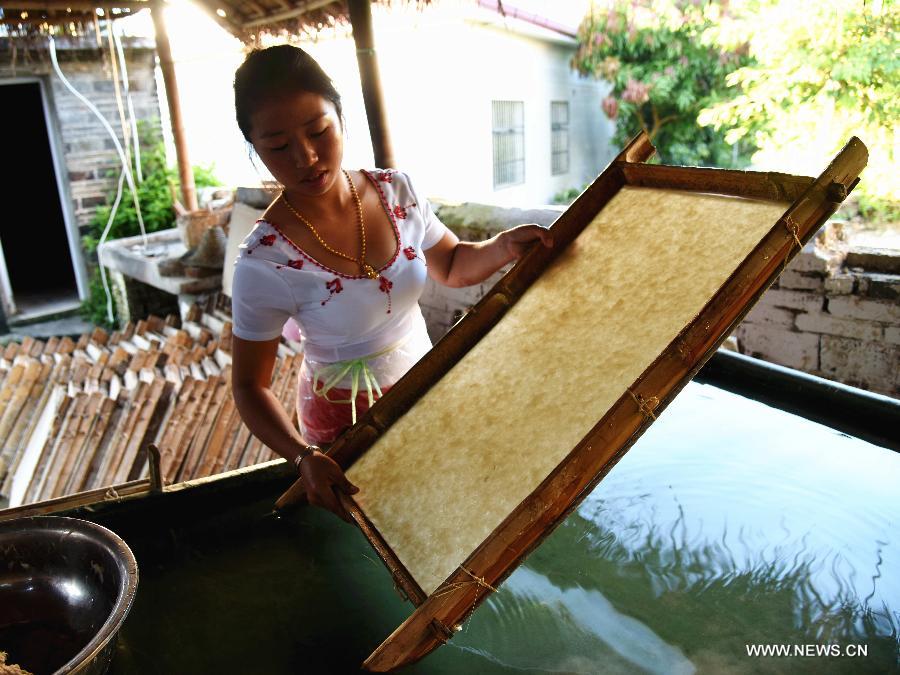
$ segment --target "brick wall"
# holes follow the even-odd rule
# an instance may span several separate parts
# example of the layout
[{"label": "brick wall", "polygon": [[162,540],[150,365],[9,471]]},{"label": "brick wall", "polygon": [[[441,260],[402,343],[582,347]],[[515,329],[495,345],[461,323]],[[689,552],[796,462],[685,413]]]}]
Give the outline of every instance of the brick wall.
[{"label": "brick wall", "polygon": [[[48,52],[44,50],[12,50],[7,42],[0,46],[0,78],[41,78],[44,82],[51,120],[55,126],[67,174],[66,179],[73,212],[79,228],[83,230],[99,205],[104,204],[107,194],[115,188],[120,163],[112,141],[98,120],[63,84],[53,71]],[[59,42],[57,46],[58,61],[64,73],[74,87],[97,107],[121,138],[121,127],[110,70],[109,48],[100,49],[92,37],[70,42]],[[155,52],[144,40],[126,40],[123,45],[129,77],[129,84],[136,117],[153,123],[159,128],[160,109],[154,76]],[[115,178],[105,177],[109,169],[115,170]]]},{"label": "brick wall", "polygon": [[823,377],[895,397],[900,397],[900,251],[853,248],[844,240],[839,225],[829,225],[810,242],[763,296],[735,332],[741,352]]},{"label": "brick wall", "polygon": [[[900,398],[900,252],[850,248],[837,224],[829,224],[803,250],[765,293],[733,334],[742,353],[875,392]],[[525,211],[471,204],[457,205],[437,204],[435,208],[440,218],[464,240],[483,240],[514,225],[527,222],[550,224],[559,215],[559,211],[543,210]],[[442,287],[429,280],[420,302],[433,341],[443,335],[503,274],[499,273],[478,286],[460,289]]]}]

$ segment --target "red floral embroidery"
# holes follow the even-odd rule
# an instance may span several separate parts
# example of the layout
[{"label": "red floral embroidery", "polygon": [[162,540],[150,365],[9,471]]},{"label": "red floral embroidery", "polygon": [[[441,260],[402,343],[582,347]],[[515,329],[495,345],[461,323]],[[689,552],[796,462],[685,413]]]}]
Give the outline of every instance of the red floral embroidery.
[{"label": "red floral embroidery", "polygon": [[387,313],[391,313],[391,297],[390,292],[393,286],[392,282],[383,275],[379,277],[379,286],[380,290],[386,294],[388,299],[388,304]]},{"label": "red floral embroidery", "polygon": [[403,219],[407,218],[407,209],[415,207],[417,203],[412,203],[405,206],[399,204],[395,205],[392,211],[395,217],[399,219]]},{"label": "red floral embroidery", "polygon": [[262,237],[257,245],[252,247],[248,248],[247,253],[251,254],[256,247],[260,245],[267,246],[271,246],[275,243],[276,237],[273,233]]},{"label": "red floral embroidery", "polygon": [[326,287],[329,291],[329,296],[324,300],[320,304],[324,306],[334,295],[339,293],[343,291],[343,286],[340,278],[334,278],[334,279],[325,283]]},{"label": "red floral embroidery", "polygon": [[[304,263],[303,259],[295,259],[293,260],[289,260],[286,266],[299,270],[303,268]],[[280,265],[275,268],[277,269],[281,269],[286,265]]]},{"label": "red floral embroidery", "polygon": [[394,171],[390,169],[382,171],[378,176],[378,180],[382,182],[391,183],[393,179]]},{"label": "red floral embroidery", "polygon": [[421,260],[427,267],[427,264],[425,260],[422,256],[418,255],[414,247],[409,246],[405,248],[404,247],[403,252],[406,258],[411,261],[417,259]]}]

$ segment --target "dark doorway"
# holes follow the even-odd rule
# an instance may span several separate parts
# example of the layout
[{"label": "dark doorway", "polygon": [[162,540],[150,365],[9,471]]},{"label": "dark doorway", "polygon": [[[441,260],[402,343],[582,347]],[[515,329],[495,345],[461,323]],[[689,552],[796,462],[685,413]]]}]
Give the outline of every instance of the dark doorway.
[{"label": "dark doorway", "polygon": [[78,301],[77,287],[53,161],[39,83],[34,82],[0,86],[0,122],[9,161],[0,184],[0,240],[17,313],[11,319],[24,315],[52,313],[56,309]]}]

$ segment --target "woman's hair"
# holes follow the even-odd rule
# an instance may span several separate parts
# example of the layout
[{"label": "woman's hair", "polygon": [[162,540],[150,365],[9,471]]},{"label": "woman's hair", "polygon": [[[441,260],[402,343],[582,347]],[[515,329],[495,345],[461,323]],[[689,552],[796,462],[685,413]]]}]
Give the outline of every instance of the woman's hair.
[{"label": "woman's hair", "polygon": [[341,99],[332,81],[315,60],[302,49],[289,45],[281,45],[268,48],[253,50],[236,71],[234,82],[235,104],[237,123],[246,140],[250,142],[251,125],[250,118],[259,104],[274,95],[302,91],[318,94],[333,103],[339,118],[343,121]]}]

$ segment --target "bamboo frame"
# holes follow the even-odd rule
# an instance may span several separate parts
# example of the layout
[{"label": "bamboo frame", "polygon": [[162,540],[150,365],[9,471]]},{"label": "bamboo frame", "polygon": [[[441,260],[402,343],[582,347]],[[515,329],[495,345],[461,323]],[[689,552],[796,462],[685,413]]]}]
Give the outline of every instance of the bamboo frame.
[{"label": "bamboo frame", "polygon": [[208,378],[215,382],[210,393],[205,411],[202,416],[200,424],[186,453],[185,462],[181,477],[186,480],[198,477],[197,468],[203,460],[208,448],[208,443],[211,432],[218,420],[223,407],[223,403],[230,390],[230,381],[226,381],[224,377],[215,376]]},{"label": "bamboo frame", "polygon": [[85,451],[72,473],[71,479],[66,487],[66,494],[82,491],[88,478],[89,472],[94,460],[102,446],[102,440],[107,431],[116,403],[112,398],[105,398],[102,402],[97,419],[86,442]]},{"label": "bamboo frame", "polygon": [[25,366],[22,379],[10,393],[9,399],[2,404],[3,413],[0,417],[0,483],[12,468],[15,447],[10,441],[29,419],[36,399],[41,395],[41,391],[45,384],[48,366],[36,360],[30,360]]},{"label": "bamboo frame", "polygon": [[104,397],[98,392],[85,394],[86,402],[72,441],[68,448],[60,452],[60,463],[54,466],[53,473],[49,478],[47,488],[44,494],[46,498],[56,498],[64,495],[67,481],[72,474],[76,464],[81,458],[86,449],[85,442],[94,424]]},{"label": "bamboo frame", "polygon": [[[197,478],[212,474],[220,464],[220,457],[225,451],[224,443],[232,424],[232,418],[236,410],[233,399],[230,395],[225,397],[218,411],[203,452],[198,462],[198,466],[192,474],[190,478]],[[223,380],[225,384],[223,389],[226,393],[230,391],[230,366],[223,371]]]},{"label": "bamboo frame", "polygon": [[42,457],[43,469],[35,496],[31,501],[37,501],[49,499],[54,496],[52,492],[56,481],[61,474],[64,463],[73,444],[89,403],[90,394],[77,393],[66,414],[60,433],[52,447],[50,454],[46,458]]},{"label": "bamboo frame", "polygon": [[158,443],[161,456],[161,475],[165,484],[171,484],[174,480],[180,467],[182,456],[181,449],[184,432],[185,418],[196,404],[196,395],[199,385],[204,384],[189,377],[184,379],[163,436]]},{"label": "bamboo frame", "polygon": [[28,483],[26,490],[24,501],[26,503],[37,501],[40,491],[40,486],[50,460],[50,456],[57,441],[57,435],[67,421],[73,398],[64,395],[58,406],[57,413],[52,422],[49,430],[41,445],[38,459]]},{"label": "bamboo frame", "polygon": [[[220,333],[230,334],[230,323],[221,316],[211,316],[196,306],[183,330],[175,314],[164,319],[152,315],[111,334],[99,328],[73,339],[52,337],[45,342],[29,336],[0,348],[0,475],[0,497],[10,497],[14,507],[54,501],[72,493],[98,493],[112,485],[125,484],[157,474],[160,490],[164,474],[168,482],[193,481],[224,469],[238,435],[245,433],[233,461],[259,462],[275,457],[271,450],[249,436],[231,397],[231,355],[220,346]],[[272,390],[286,406],[291,400],[291,385],[303,358],[293,350],[281,346]],[[158,457],[155,466],[142,451],[156,440],[165,451],[156,448],[147,454]]]},{"label": "bamboo frame", "polygon": [[[512,305],[624,185],[654,187],[792,202],[788,209],[703,308],[625,392],[572,451],[424,602],[410,594],[418,609],[362,664],[369,670],[386,671],[414,662],[451,638],[455,630],[499,583],[538,545],[599,482],[694,375],[799,250],[798,244],[808,241],[854,187],[867,160],[867,149],[854,137],[818,179],[775,174],[643,165],[654,151],[645,135],[638,136],[553,226],[555,249],[534,248],[490,291],[456,327],[328,451],[345,469],[483,337]],[[375,530],[349,496],[350,512],[395,577],[407,583],[415,581]],[[275,504],[280,509],[304,498],[299,480]],[[641,409],[631,394],[645,401],[659,401],[652,409]]]},{"label": "bamboo frame", "polygon": [[[22,417],[27,416],[27,420],[18,429],[14,428],[7,443],[8,448],[16,452],[8,469],[7,474],[0,488],[0,493],[8,498],[11,494],[13,481],[16,475],[24,455],[24,445],[31,437],[38,425],[54,389],[59,385],[51,372],[42,373],[41,378],[44,383],[38,396],[29,396],[29,408]],[[68,365],[64,363],[58,366],[59,372],[67,374]],[[46,365],[52,368],[56,365],[52,358]],[[0,464],[4,463],[0,459]]]},{"label": "bamboo frame", "polygon": [[151,481],[147,479],[141,479],[118,485],[86,491],[70,495],[0,510],[0,522],[20,518],[51,514],[69,510],[81,506],[86,506],[108,501],[123,499],[127,497],[146,494],[151,491]]}]

